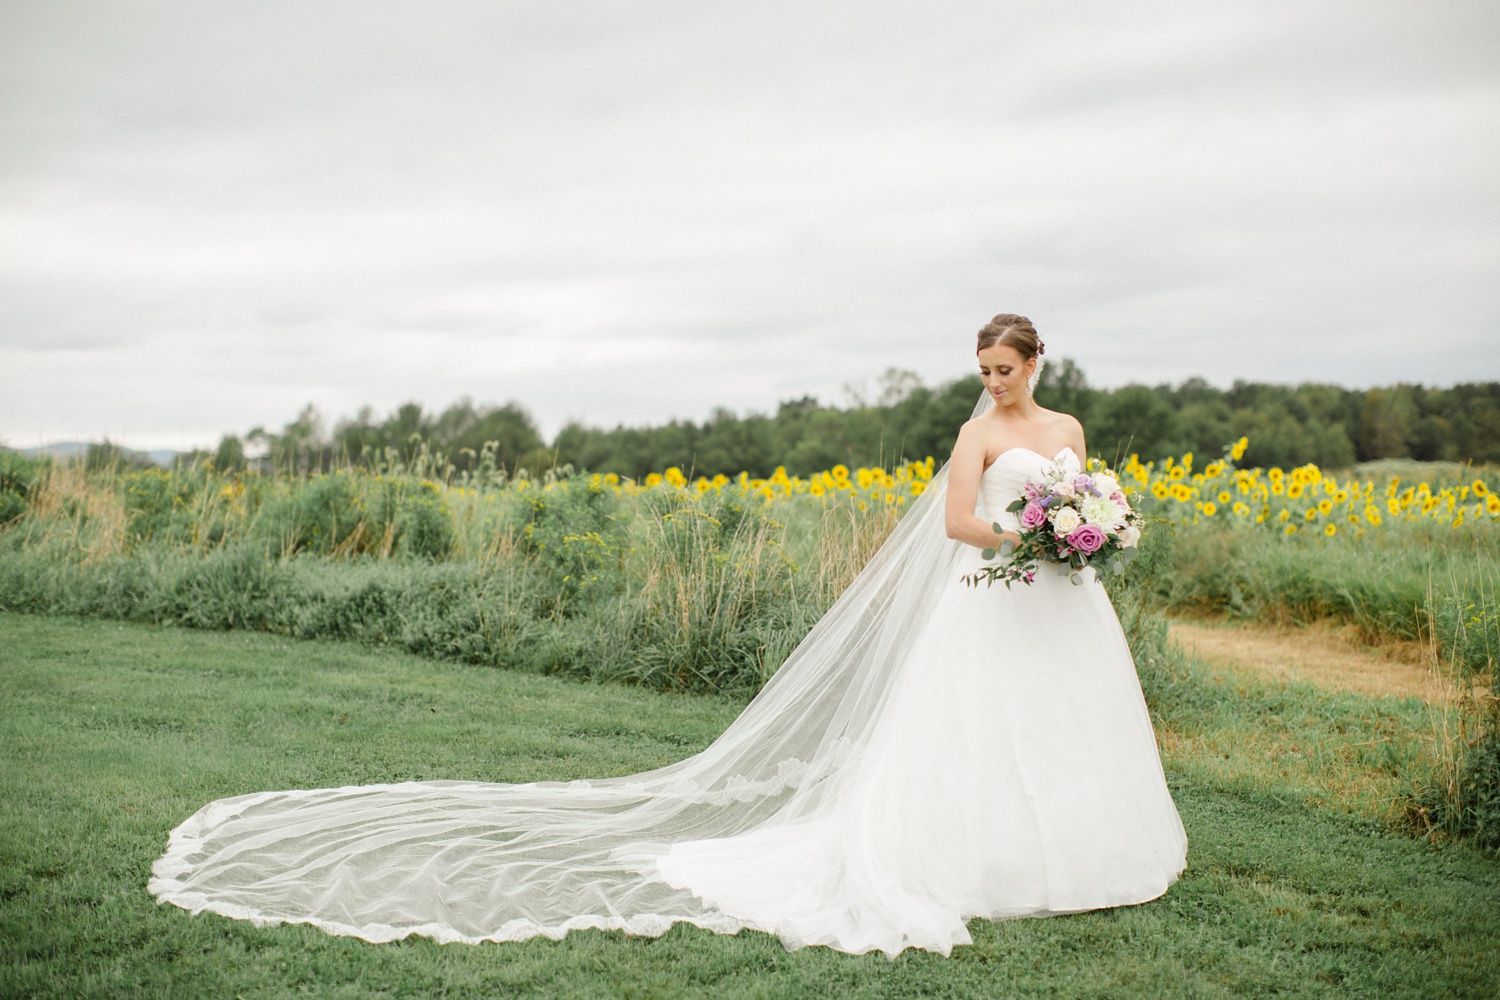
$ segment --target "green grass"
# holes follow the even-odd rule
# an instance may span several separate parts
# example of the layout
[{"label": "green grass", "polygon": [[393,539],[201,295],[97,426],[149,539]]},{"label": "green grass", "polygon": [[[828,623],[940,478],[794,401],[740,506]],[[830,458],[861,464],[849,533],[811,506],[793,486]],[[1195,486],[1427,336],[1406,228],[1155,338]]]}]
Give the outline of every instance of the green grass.
[{"label": "green grass", "polygon": [[[0,625],[0,996],[280,996],[879,997],[1493,997],[1500,978],[1500,862],[1460,843],[1438,847],[1394,833],[1365,816],[1310,806],[1267,771],[1255,782],[1169,761],[1168,776],[1190,837],[1189,868],[1163,898],[1140,906],[1061,917],[972,924],[977,943],[945,958],[921,952],[853,957],[815,947],[790,954],[771,936],[749,932],[730,938],[680,925],[659,940],[592,931],[518,944],[443,947],[421,938],[379,946],[295,926],[267,928],[156,904],[144,885],[172,827],[210,799],[259,789],[434,778],[525,780],[629,773],[686,755],[706,744],[738,711],[738,703],[435,662],[388,651],[238,632],[222,633],[6,614]],[[1177,677],[1170,709],[1174,726],[1230,730],[1267,709],[1265,692],[1242,691],[1195,675]],[[1347,729],[1366,716],[1341,700],[1329,712]],[[1297,689],[1294,696],[1316,715],[1316,691]]]}]

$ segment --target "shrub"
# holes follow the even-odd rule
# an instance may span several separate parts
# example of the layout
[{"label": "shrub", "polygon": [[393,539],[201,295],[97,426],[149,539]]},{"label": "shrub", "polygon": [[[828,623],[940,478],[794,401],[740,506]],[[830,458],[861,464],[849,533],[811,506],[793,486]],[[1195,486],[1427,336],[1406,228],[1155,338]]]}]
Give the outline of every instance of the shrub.
[{"label": "shrub", "polygon": [[[1493,671],[1500,658],[1500,609],[1492,594],[1484,591],[1452,590],[1430,599],[1427,606],[1435,637],[1463,678],[1477,677]],[[1495,684],[1500,685],[1500,675],[1496,675]],[[1500,686],[1495,693],[1500,697]]]},{"label": "shrub", "polygon": [[508,526],[514,531],[519,551],[527,557],[537,579],[539,604],[537,609],[538,617],[559,619],[575,611],[574,604],[617,592],[619,584],[621,527],[616,515],[619,500],[611,490],[582,477],[568,477],[544,485],[533,483],[517,488]]},{"label": "shrub", "polygon": [[325,475],[315,475],[267,504],[258,526],[258,535],[285,555],[307,552],[321,555],[348,554],[348,549],[367,545],[371,533],[357,478],[344,471]]},{"label": "shrub", "polygon": [[0,490],[0,525],[6,524],[23,516],[29,508],[24,496],[9,490]]},{"label": "shrub", "polygon": [[189,556],[169,560],[156,587],[158,596],[145,598],[141,603],[154,619],[197,628],[224,629],[242,628],[276,630],[282,623],[288,588],[285,568],[280,561],[270,558],[264,547],[253,543],[242,543],[212,551],[200,559]]},{"label": "shrub", "polygon": [[705,494],[700,498],[654,496],[642,503],[632,538],[640,572],[630,575],[640,583],[601,617],[600,644],[592,654],[598,675],[664,689],[753,691],[758,688],[802,638],[823,609],[798,603],[793,585],[796,568],[781,549],[777,537],[781,527],[763,504]]},{"label": "shrub", "polygon": [[1492,728],[1487,736],[1475,739],[1455,761],[1450,761],[1423,787],[1409,799],[1407,814],[1413,828],[1418,832],[1430,834],[1436,831],[1452,837],[1469,839],[1479,847],[1500,853],[1500,729]]},{"label": "shrub", "polygon": [[173,530],[180,523],[190,535],[192,528],[192,506],[198,484],[193,477],[157,468],[150,468],[127,474],[122,481],[122,492],[127,518],[127,533],[132,547],[151,540],[176,541],[181,532]]},{"label": "shrub", "polygon": [[0,526],[23,516],[29,508],[29,499],[43,463],[12,451],[0,449]]},{"label": "shrub", "polygon": [[394,522],[400,553],[435,560],[445,558],[451,551],[454,541],[453,519],[436,484],[422,480],[414,489],[409,489],[400,497]]}]

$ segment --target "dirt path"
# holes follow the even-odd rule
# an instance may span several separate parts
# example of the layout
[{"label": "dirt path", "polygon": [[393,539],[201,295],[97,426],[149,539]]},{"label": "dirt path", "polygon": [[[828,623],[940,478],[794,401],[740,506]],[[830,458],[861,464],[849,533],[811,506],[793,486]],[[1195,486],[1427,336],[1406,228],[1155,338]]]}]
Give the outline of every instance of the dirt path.
[{"label": "dirt path", "polygon": [[1357,644],[1351,630],[1324,625],[1302,627],[1178,620],[1171,623],[1170,634],[1184,649],[1211,663],[1289,679],[1297,679],[1331,689],[1347,690],[1374,696],[1416,696],[1432,702],[1447,700],[1452,696],[1451,686],[1434,674],[1430,654],[1422,644],[1414,642],[1394,644],[1376,649]]}]

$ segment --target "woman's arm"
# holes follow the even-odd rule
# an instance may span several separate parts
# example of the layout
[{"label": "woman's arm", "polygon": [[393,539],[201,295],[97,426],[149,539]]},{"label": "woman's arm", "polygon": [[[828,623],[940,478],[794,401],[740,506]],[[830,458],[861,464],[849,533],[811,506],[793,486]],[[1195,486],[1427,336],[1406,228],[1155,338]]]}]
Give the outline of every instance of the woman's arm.
[{"label": "woman's arm", "polygon": [[998,536],[991,523],[974,515],[980,481],[984,470],[985,444],[982,432],[970,422],[961,428],[949,462],[945,504],[945,524],[948,537],[981,548],[996,547],[1004,537],[1018,543],[1020,536],[1012,531]]}]

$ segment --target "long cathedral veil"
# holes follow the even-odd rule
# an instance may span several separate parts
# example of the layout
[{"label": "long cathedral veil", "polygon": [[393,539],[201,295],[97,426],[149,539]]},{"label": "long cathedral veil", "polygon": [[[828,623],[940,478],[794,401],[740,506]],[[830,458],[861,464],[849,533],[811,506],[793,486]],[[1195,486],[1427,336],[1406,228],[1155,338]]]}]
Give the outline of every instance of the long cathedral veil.
[{"label": "long cathedral veil", "polygon": [[[603,780],[509,784],[462,781],[433,781],[252,793],[209,803],[171,832],[167,852],[154,863],[149,889],[163,902],[266,924],[303,921],[335,934],[385,942],[417,933],[443,941],[515,940],[591,927],[657,936],[679,920],[730,933],[746,925],[658,877],[653,862],[675,843],[730,836],[758,828],[807,820],[830,807],[858,767],[881,712],[963,547],[945,535],[944,510],[948,469],[946,461],[876,554],[727,730],[701,753],[658,770]],[[986,392],[973,410],[976,417],[993,405]]]}]

